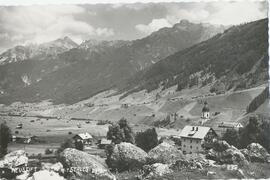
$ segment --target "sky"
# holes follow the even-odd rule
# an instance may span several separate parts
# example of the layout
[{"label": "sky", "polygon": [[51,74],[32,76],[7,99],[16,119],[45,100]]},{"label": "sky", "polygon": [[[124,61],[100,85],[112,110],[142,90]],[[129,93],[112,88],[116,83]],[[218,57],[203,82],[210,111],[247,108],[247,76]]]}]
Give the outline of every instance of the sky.
[{"label": "sky", "polygon": [[127,40],[131,40],[144,37],[161,28],[166,27],[170,27],[184,19],[197,23],[206,23],[228,25],[233,25],[253,21],[267,17],[267,13],[268,7],[266,1],[243,1],[237,2],[219,1],[213,2],[182,2],[160,3],[132,3],[126,4],[122,3],[106,4],[92,4],[46,5],[7,6],[0,6],[0,52],[19,44],[23,45],[31,43],[42,43],[68,36],[76,42],[80,43],[85,40],[91,39],[106,40],[114,40],[118,39]]}]

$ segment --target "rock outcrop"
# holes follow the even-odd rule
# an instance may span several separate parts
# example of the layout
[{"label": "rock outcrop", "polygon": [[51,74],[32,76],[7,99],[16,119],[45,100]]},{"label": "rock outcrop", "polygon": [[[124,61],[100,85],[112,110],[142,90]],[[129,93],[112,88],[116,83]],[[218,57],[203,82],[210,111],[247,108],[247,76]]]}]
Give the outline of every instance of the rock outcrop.
[{"label": "rock outcrop", "polygon": [[179,159],[181,160],[178,160],[171,165],[171,168],[174,170],[189,169],[203,169],[203,166],[201,162],[193,160]]},{"label": "rock outcrop", "polygon": [[26,156],[26,152],[22,150],[16,150],[18,151],[14,151],[4,156],[3,160],[0,161],[0,168],[10,168],[8,169],[14,168],[20,166],[27,165],[28,163],[28,157]]},{"label": "rock outcrop", "polygon": [[40,170],[42,171],[38,171],[34,173],[33,174],[33,175],[26,180],[64,180],[66,179],[62,176],[61,176],[57,173],[53,171],[45,170]]},{"label": "rock outcrop", "polygon": [[40,169],[45,170],[53,171],[57,173],[62,174],[64,173],[64,168],[62,164],[63,163],[58,162],[54,164],[48,163],[43,163],[41,164],[42,168]]},{"label": "rock outcrop", "polygon": [[85,152],[80,151],[75,149],[67,148],[61,153],[60,157],[61,157],[63,162],[62,162],[65,168],[70,168],[70,170],[74,175],[75,177],[80,179],[80,177],[82,177],[86,179],[107,179],[112,180],[116,179],[115,177],[101,162],[97,161],[96,157]]},{"label": "rock outcrop", "polygon": [[252,143],[247,146],[247,149],[241,149],[241,152],[245,155],[246,159],[247,159],[252,162],[270,162],[270,155],[265,148],[260,145],[261,144],[256,143]]},{"label": "rock outcrop", "polygon": [[248,162],[245,157],[241,152],[241,151],[234,147],[235,146],[231,146],[225,141],[218,141],[214,142],[213,148],[209,150],[206,156],[209,160],[210,159],[214,160],[222,164],[233,164],[244,165],[248,164]]},{"label": "rock outcrop", "polygon": [[154,163],[156,164],[148,165],[143,166],[143,173],[142,178],[144,179],[149,178],[153,178],[163,176],[169,173],[173,172],[170,168],[168,164]]},{"label": "rock outcrop", "polygon": [[138,147],[130,143],[122,142],[122,143],[115,145],[115,146],[111,155],[108,159],[109,159],[109,163],[111,168],[116,169],[120,171],[127,170],[132,170],[141,168],[142,166],[146,164],[148,156],[148,155],[145,151]]},{"label": "rock outcrop", "polygon": [[164,163],[168,164],[173,163],[178,160],[181,159],[183,159],[183,153],[174,146],[169,144],[165,142],[163,142],[148,152],[149,158],[151,162],[160,163]]}]

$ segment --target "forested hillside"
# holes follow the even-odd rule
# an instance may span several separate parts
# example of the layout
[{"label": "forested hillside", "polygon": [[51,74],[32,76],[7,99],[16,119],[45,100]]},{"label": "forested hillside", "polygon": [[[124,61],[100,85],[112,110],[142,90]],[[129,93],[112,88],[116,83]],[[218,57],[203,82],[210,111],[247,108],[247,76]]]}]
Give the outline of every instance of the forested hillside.
[{"label": "forested hillside", "polygon": [[255,86],[268,81],[268,19],[263,19],[258,21],[231,27],[222,34],[219,34],[208,40],[176,53],[160,61],[144,71],[138,74],[135,78],[131,79],[128,88],[124,89],[132,92],[144,89],[150,91],[161,86],[165,88],[178,84],[178,90],[195,86],[203,86],[209,84],[213,85],[212,91],[219,89],[223,89],[223,91],[231,89],[243,89]]}]

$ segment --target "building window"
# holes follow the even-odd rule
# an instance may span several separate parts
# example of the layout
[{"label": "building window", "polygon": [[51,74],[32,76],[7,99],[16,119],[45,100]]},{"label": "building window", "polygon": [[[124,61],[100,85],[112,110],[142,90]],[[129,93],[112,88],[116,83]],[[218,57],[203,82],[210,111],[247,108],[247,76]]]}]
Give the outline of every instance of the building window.
[{"label": "building window", "polygon": [[190,146],[190,149],[192,149],[192,146]]},{"label": "building window", "polygon": [[192,143],[192,140],[190,140],[190,143]]},{"label": "building window", "polygon": [[199,140],[197,140],[197,145],[199,142]]}]

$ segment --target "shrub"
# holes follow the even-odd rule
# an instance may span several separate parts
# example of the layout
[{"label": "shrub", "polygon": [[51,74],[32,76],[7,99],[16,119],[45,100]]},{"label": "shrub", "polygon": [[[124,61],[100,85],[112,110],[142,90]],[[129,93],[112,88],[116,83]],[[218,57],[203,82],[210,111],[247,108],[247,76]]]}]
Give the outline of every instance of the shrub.
[{"label": "shrub", "polygon": [[158,136],[156,132],[155,128],[151,128],[153,129],[147,129],[146,131],[142,132],[138,132],[136,135],[135,139],[136,145],[142,149],[147,152],[153,148],[158,145]]}]

